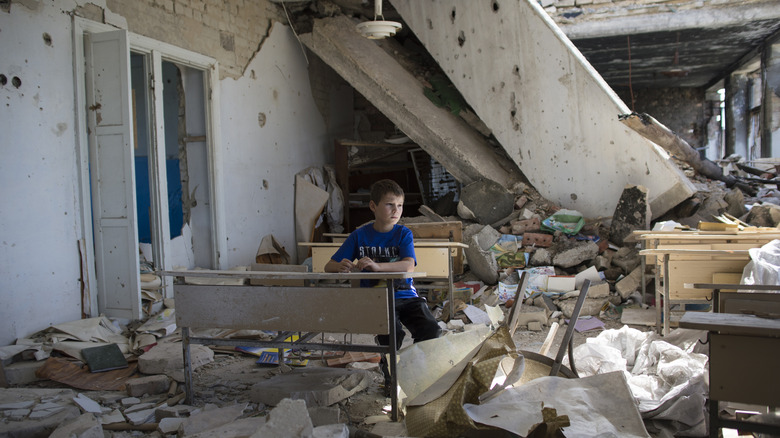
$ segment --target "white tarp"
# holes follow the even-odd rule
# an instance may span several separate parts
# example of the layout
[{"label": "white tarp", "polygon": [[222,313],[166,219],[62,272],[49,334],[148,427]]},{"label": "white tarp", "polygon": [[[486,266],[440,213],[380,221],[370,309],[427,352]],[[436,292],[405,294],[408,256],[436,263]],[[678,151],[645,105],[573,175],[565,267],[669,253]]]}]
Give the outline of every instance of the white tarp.
[{"label": "white tarp", "polygon": [[742,284],[751,285],[780,285],[780,240],[776,239],[759,248],[753,248],[749,249],[751,260],[744,268],[743,273]]},{"label": "white tarp", "polygon": [[[678,436],[697,436],[706,435],[705,411],[705,400],[708,393],[708,356],[693,352],[704,332],[694,330],[676,329],[664,338],[653,332],[644,332],[625,326],[618,330],[606,330],[594,338],[590,338],[574,350],[575,365],[581,377],[622,370],[637,401],[642,418],[666,421],[653,423],[659,428],[666,429]],[[563,363],[568,366],[568,357]]]}]

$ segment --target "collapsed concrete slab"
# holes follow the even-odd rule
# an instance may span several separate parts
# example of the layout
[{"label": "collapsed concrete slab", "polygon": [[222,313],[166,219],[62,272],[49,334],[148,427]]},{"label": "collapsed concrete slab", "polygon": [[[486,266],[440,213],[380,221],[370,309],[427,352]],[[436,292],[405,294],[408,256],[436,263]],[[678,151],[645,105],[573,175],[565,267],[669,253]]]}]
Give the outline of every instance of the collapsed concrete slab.
[{"label": "collapsed concrete slab", "polygon": [[552,201],[581,212],[588,217],[610,216],[626,183],[647,186],[652,213],[659,216],[695,193],[694,186],[670,160],[664,151],[618,121],[618,115],[629,110],[538,4],[531,0],[512,2],[486,2],[391,0],[392,4],[483,121],[529,180],[543,196]]},{"label": "collapsed concrete slab", "polygon": [[482,179],[493,180],[506,188],[523,179],[515,164],[503,159],[479,132],[445,108],[439,108],[423,94],[424,85],[394,58],[383,50],[375,41],[364,38],[355,29],[357,23],[344,16],[315,20],[312,32],[300,35],[300,40],[319,57],[348,82],[411,139],[438,161],[461,183],[466,184]]},{"label": "collapsed concrete slab", "polygon": [[295,370],[291,372],[275,376],[252,386],[250,398],[253,402],[274,406],[278,405],[283,399],[304,400],[308,407],[323,406],[329,406],[350,396],[367,387],[371,381],[370,373],[363,370],[353,370],[337,368],[313,368],[303,371]]}]

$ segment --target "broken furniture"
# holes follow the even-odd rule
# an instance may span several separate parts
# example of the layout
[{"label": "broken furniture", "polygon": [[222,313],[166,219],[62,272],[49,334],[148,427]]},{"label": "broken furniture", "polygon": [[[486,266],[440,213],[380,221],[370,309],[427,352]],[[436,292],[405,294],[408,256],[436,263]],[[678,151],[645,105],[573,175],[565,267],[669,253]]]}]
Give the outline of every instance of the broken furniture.
[{"label": "broken furniture", "polygon": [[648,263],[655,265],[656,328],[659,333],[665,334],[669,333],[671,303],[684,304],[709,303],[712,296],[713,289],[693,289],[684,287],[686,283],[735,283],[733,275],[742,273],[745,266],[750,260],[748,249],[761,247],[774,239],[780,238],[780,232],[762,231],[736,231],[730,234],[723,232],[685,232],[681,231],[661,232],[639,231],[634,233],[642,244],[643,249],[639,252],[642,256],[643,288],[645,267]]},{"label": "broken furniture", "polygon": [[182,331],[184,362],[185,386],[188,403],[192,401],[193,394],[192,371],[190,360],[190,344],[265,347],[275,347],[280,349],[280,363],[283,363],[283,347],[290,347],[290,342],[284,342],[285,336],[269,341],[199,337],[191,335],[191,328],[209,328],[271,330],[277,331],[376,334],[390,334],[390,345],[336,344],[297,342],[295,347],[332,351],[361,351],[388,354],[391,377],[392,420],[397,422],[397,389],[395,315],[393,279],[423,277],[424,273],[409,272],[357,273],[309,273],[252,271],[187,270],[181,271],[161,271],[160,275],[177,277],[244,278],[268,281],[289,280],[301,280],[315,282],[321,280],[386,280],[387,288],[359,288],[328,286],[298,287],[294,286],[211,285],[174,284],[174,296],[176,303],[176,322]]},{"label": "broken furniture", "polygon": [[686,312],[679,322],[680,327],[707,331],[710,351],[709,360],[709,397],[710,437],[718,437],[720,428],[725,427],[748,431],[775,434],[780,433],[780,426],[777,422],[771,423],[720,417],[719,402],[744,403],[768,407],[772,416],[771,410],[780,406],[780,379],[777,379],[777,371],[780,367],[780,320],[764,318],[753,315],[744,315],[720,313]]}]

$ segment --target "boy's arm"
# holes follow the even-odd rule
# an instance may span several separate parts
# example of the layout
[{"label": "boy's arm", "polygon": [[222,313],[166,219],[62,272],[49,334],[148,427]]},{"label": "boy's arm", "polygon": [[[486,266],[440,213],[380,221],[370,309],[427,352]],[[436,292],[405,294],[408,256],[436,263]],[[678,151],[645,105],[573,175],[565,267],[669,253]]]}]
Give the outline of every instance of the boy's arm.
[{"label": "boy's arm", "polygon": [[414,271],[415,261],[413,257],[406,257],[399,261],[391,262],[377,263],[367,257],[358,260],[356,265],[359,270],[367,270],[375,272],[410,272]]}]

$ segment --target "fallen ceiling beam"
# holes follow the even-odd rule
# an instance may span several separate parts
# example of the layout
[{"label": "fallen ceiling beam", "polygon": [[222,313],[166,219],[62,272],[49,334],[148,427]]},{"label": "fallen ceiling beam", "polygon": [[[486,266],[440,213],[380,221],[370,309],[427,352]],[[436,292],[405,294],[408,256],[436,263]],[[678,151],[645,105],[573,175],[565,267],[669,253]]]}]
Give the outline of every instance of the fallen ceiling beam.
[{"label": "fallen ceiling beam", "polygon": [[423,84],[373,41],[362,37],[355,29],[355,22],[343,16],[315,20],[312,32],[300,35],[302,42],[358,91],[413,141],[439,162],[463,185],[482,179],[492,180],[507,188],[524,179],[515,164],[498,153],[485,138],[463,120],[446,109],[437,107],[423,93]]}]

